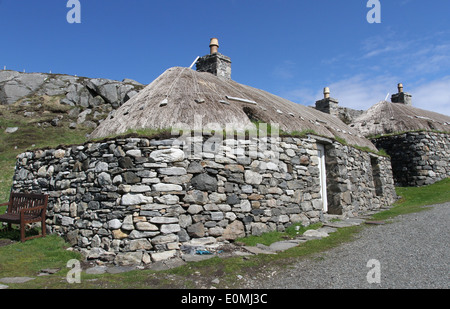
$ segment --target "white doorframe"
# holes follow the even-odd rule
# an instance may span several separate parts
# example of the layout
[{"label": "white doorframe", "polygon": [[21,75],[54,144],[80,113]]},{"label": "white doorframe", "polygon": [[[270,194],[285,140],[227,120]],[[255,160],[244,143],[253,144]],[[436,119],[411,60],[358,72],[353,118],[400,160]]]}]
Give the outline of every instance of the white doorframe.
[{"label": "white doorframe", "polygon": [[323,205],[323,213],[327,213],[328,209],[327,194],[326,175],[325,154],[325,149],[324,145],[320,144],[317,144],[318,155],[319,161],[320,179],[321,193]]}]

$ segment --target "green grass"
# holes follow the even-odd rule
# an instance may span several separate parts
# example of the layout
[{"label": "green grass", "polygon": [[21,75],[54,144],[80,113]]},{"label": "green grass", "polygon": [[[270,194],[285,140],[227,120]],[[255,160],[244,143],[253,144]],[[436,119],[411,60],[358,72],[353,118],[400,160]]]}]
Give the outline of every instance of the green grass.
[{"label": "green grass", "polygon": [[36,276],[40,270],[47,268],[61,268],[66,267],[66,263],[71,259],[80,259],[80,255],[74,252],[65,250],[68,246],[61,238],[55,235],[50,235],[44,238],[39,238],[27,241],[24,243],[19,242],[6,246],[0,247],[0,277],[23,276]]},{"label": "green grass", "polygon": [[322,225],[321,223],[317,223],[309,225],[310,226],[305,227],[298,223],[293,225],[289,227],[283,232],[274,231],[265,233],[260,236],[250,236],[242,238],[237,239],[237,241],[244,244],[248,246],[256,246],[256,244],[262,244],[268,246],[273,243],[279,241],[287,239],[295,238],[297,236],[302,235],[306,231],[310,229],[319,229]]},{"label": "green grass", "polygon": [[[72,130],[68,128],[68,122],[70,122],[66,114],[68,107],[60,104],[52,99],[44,98],[39,98],[39,100],[26,107],[20,105],[19,103],[8,106],[0,106],[0,203],[7,201],[12,183],[17,155],[26,151],[35,149],[39,149],[64,145],[80,144],[86,142],[86,136],[90,131],[90,129],[80,128],[76,130]],[[61,127],[46,126],[41,124],[62,114],[63,118]],[[36,112],[35,117],[29,118],[22,116],[26,110]],[[14,133],[10,134],[5,133],[6,127],[17,127],[20,129]],[[40,108],[36,107],[35,103],[42,103]]]},{"label": "green grass", "polygon": [[389,137],[406,134],[407,133],[420,133],[425,132],[423,133],[430,132],[437,133],[442,134],[440,133],[446,134],[450,134],[450,131],[429,130],[423,129],[418,129],[420,130],[406,131],[402,131],[385,134],[380,134],[369,136],[367,136],[367,139],[371,140],[374,139],[378,139],[384,137]]},{"label": "green grass", "polygon": [[422,211],[430,209],[422,206],[440,204],[450,202],[450,178],[445,179],[432,185],[421,187],[402,187],[396,188],[397,195],[401,197],[399,201],[395,203],[391,209],[373,215],[373,218],[377,220],[385,220],[399,215]]},{"label": "green grass", "polygon": [[154,139],[161,138],[167,138],[178,137],[182,132],[176,130],[172,130],[170,127],[166,129],[130,129],[123,133],[119,134],[115,134],[100,138],[95,138],[91,141],[99,142],[116,138],[139,137],[147,138],[149,139],[156,138]]},{"label": "green grass", "polygon": [[[17,155],[29,150],[52,147],[56,147],[63,144],[67,145],[83,143],[86,139],[85,137],[87,130],[73,130],[49,127],[47,128],[38,128],[21,126],[19,131],[8,136],[4,132],[4,130],[0,129],[0,203],[6,202],[9,197],[10,190],[14,173]],[[0,119],[0,128],[4,127],[2,124]]]}]

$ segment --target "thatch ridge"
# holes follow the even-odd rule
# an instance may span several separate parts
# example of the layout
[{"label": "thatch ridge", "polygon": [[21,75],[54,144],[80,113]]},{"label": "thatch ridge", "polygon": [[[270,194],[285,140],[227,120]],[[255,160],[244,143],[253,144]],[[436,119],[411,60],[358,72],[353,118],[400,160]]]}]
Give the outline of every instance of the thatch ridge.
[{"label": "thatch ridge", "polygon": [[403,132],[416,131],[433,131],[450,132],[450,117],[442,114],[417,108],[413,106],[400,103],[393,103],[385,101],[380,101],[365,112],[353,121],[350,126],[358,130],[363,135],[367,137]]},{"label": "thatch ridge", "polygon": [[[322,136],[333,138],[341,138],[351,144],[376,150],[375,146],[337,118],[303,105],[297,104],[262,90],[241,84],[234,81],[219,78],[209,73],[198,72],[188,68],[174,67],[167,70],[139,93],[127,102],[101,123],[97,129],[91,134],[91,138],[98,138],[125,133],[131,130],[179,128],[196,130],[201,129],[200,125],[216,124],[215,128],[225,128],[246,129],[253,125],[251,121],[258,121],[279,124],[282,131],[289,132],[311,130]],[[248,100],[257,103],[244,102]]]}]

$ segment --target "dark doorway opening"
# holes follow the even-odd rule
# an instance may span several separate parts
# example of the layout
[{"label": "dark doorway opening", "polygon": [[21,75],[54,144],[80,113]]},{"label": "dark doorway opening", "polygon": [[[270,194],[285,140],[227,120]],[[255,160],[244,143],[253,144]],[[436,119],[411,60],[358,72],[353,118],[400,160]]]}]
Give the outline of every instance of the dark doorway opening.
[{"label": "dark doorway opening", "polygon": [[379,166],[378,158],[374,157],[371,156],[371,163],[372,171],[373,183],[376,195],[377,196],[382,196],[383,194],[383,187],[381,179],[380,164]]}]

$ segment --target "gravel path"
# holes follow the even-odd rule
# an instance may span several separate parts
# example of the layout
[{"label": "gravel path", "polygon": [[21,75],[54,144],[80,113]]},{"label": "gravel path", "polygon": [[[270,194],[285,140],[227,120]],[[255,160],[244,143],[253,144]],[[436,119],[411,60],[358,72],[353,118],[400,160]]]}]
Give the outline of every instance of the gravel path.
[{"label": "gravel path", "polygon": [[[433,205],[431,210],[418,213],[399,216],[390,224],[371,226],[365,229],[359,234],[357,240],[340,246],[307,260],[303,260],[284,271],[276,274],[266,280],[250,283],[253,288],[276,289],[311,289],[330,288],[365,289],[369,288],[396,289],[448,289],[450,285],[450,254],[449,233],[450,203],[439,205]],[[372,264],[368,267],[368,262],[373,259],[379,260],[380,272],[380,283],[369,283],[367,278],[377,278],[373,274],[378,268]]]}]

